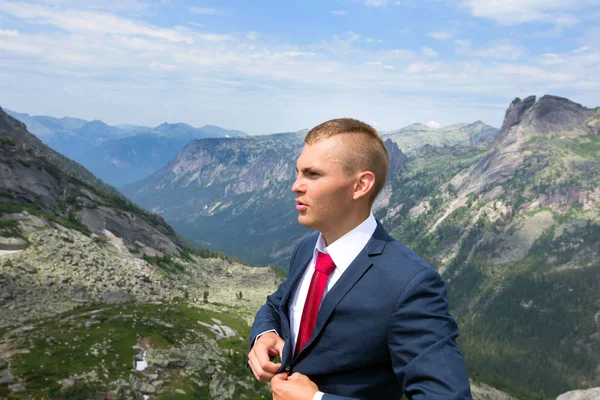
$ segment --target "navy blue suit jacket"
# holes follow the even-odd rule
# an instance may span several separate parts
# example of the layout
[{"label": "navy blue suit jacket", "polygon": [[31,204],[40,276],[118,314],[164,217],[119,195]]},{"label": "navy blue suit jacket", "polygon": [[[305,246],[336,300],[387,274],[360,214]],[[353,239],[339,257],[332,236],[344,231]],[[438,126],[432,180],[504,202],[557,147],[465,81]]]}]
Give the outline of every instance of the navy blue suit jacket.
[{"label": "navy blue suit jacket", "polygon": [[325,393],[324,400],[359,399],[401,399],[403,392],[411,399],[472,399],[465,363],[455,340],[459,333],[457,325],[449,312],[447,296],[444,283],[440,276],[432,267],[410,250],[389,236],[380,223],[370,240],[322,301],[313,335],[305,348],[293,360],[290,336],[289,305],[294,291],[312,257],[318,233],[309,236],[300,243],[292,255],[288,277],[268,299],[258,312],[251,331],[251,344],[261,332],[275,329],[285,341],[281,370],[304,373]]}]

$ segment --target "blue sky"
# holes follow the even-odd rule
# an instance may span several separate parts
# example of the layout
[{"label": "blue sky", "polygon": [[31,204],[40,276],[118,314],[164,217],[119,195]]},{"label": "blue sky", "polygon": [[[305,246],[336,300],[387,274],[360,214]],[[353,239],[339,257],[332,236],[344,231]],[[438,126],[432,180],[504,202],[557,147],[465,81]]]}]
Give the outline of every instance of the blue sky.
[{"label": "blue sky", "polygon": [[196,126],[211,124],[258,134],[307,129],[325,120],[345,116],[363,119],[382,131],[396,129],[415,122],[445,125],[478,120],[500,127],[507,105],[517,96],[552,94],[569,98],[590,108],[600,105],[600,0],[338,0],[334,1],[166,0],[42,0],[20,1],[0,0],[0,106],[21,112],[102,120],[111,124],[128,123],[153,126],[165,122],[184,122]]}]

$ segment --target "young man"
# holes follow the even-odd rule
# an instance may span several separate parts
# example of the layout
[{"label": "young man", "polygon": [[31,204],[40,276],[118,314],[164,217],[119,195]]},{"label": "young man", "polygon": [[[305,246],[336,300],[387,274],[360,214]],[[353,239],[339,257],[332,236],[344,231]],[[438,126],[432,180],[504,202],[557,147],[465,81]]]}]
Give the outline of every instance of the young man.
[{"label": "young man", "polygon": [[[448,301],[443,281],[435,270],[415,254],[388,235],[371,213],[372,203],[385,184],[389,162],[387,151],[377,132],[368,125],[354,119],[336,119],[324,123],[312,129],[305,138],[305,147],[297,162],[297,178],[293,185],[299,224],[319,231],[301,241],[293,254],[287,279],[258,312],[251,333],[251,349],[247,362],[258,381],[272,383],[273,399],[323,400],[346,399],[401,399],[403,392],[411,399],[471,399],[470,388],[464,361],[455,341],[459,330],[448,310]],[[281,357],[281,364],[272,362],[274,356]]]}]

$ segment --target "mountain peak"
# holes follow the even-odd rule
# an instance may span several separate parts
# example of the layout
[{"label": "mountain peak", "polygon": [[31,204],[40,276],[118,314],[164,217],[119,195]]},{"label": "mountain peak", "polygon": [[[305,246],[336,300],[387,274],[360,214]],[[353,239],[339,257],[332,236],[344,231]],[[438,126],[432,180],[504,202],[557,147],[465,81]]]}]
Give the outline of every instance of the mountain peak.
[{"label": "mountain peak", "polygon": [[593,117],[598,109],[589,109],[568,99],[550,95],[545,95],[536,101],[536,96],[530,96],[522,100],[518,97],[513,100],[506,112],[503,125],[496,143],[512,144],[526,136],[553,134],[557,136],[575,137],[595,133],[592,126],[587,125],[586,121]]}]

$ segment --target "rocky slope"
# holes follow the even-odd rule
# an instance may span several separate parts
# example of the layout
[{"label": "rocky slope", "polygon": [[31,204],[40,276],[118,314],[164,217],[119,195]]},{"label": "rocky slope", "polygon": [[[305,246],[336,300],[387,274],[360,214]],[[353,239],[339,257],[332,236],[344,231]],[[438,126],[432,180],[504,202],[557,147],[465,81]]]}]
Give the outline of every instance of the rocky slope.
[{"label": "rocky slope", "polygon": [[[274,264],[285,266],[290,253],[298,239],[309,232],[296,223],[296,210],[292,207],[295,196],[290,189],[295,176],[295,164],[303,146],[303,138],[307,132],[298,132],[240,139],[207,139],[190,142],[172,163],[149,178],[125,188],[124,192],[132,199],[146,208],[163,216],[181,233],[199,243],[243,259],[251,264]],[[388,140],[386,145],[391,155],[391,174],[401,173],[406,157],[392,141]],[[376,205],[381,206],[386,203],[390,190],[385,190]]]},{"label": "rocky slope", "polygon": [[0,231],[4,241],[19,239],[21,244],[8,250],[0,249],[0,399],[57,398],[140,399],[145,397],[228,399],[237,398],[260,399],[270,396],[268,387],[255,382],[245,367],[249,321],[268,294],[274,291],[282,276],[269,268],[251,268],[214,253],[184,247],[169,226],[159,217],[145,212],[99,181],[84,168],[48,148],[26,130],[24,125],[0,111]]},{"label": "rocky slope", "polygon": [[15,236],[25,238],[28,228],[35,227],[40,224],[38,220],[58,222],[63,225],[75,228],[85,233],[91,233],[104,237],[108,231],[112,234],[125,238],[129,247],[142,254],[155,255],[179,255],[182,249],[182,245],[172,229],[158,216],[147,213],[126,199],[115,190],[98,180],[83,167],[50,149],[27,131],[24,125],[6,114],[0,108],[0,172],[1,214],[0,236]]},{"label": "rocky slope", "polygon": [[490,145],[498,134],[498,129],[485,124],[481,121],[477,121],[471,124],[464,123],[452,125],[444,127],[433,127],[422,124],[413,124],[395,131],[382,132],[383,138],[389,138],[396,142],[402,151],[409,155],[426,145],[432,145],[437,147],[444,146],[468,145],[472,146],[477,145]]}]

